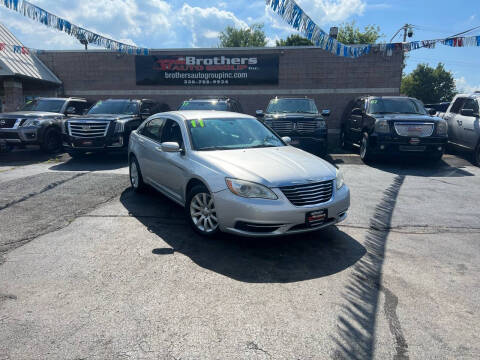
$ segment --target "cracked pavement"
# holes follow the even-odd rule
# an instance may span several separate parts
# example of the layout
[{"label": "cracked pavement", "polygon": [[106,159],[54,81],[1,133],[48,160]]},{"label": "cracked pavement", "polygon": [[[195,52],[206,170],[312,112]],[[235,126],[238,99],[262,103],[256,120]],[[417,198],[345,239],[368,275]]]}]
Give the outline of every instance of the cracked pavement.
[{"label": "cracked pavement", "polygon": [[343,170],[352,194],[352,206],[346,221],[338,226],[311,234],[271,240],[247,240],[226,235],[216,240],[201,239],[187,227],[181,208],[153,191],[138,196],[129,190],[127,171],[123,157],[97,157],[84,160],[71,160],[64,156],[55,159],[35,158],[35,154],[14,161],[1,154],[0,164],[0,359],[397,359],[477,359],[480,349],[477,339],[480,301],[480,221],[480,170],[461,158],[450,156],[439,165],[407,164],[402,161],[378,164],[373,167],[360,165],[356,156],[340,156],[332,158]]}]

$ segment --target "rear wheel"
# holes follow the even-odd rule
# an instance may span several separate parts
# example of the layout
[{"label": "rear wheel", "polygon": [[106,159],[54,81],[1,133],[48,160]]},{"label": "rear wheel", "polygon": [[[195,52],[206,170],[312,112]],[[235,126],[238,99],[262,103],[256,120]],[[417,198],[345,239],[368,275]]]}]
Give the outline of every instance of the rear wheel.
[{"label": "rear wheel", "polygon": [[41,149],[45,152],[51,154],[57,153],[61,151],[62,147],[62,142],[61,135],[59,132],[52,128],[48,129],[47,129],[44,135],[43,141],[41,145]]},{"label": "rear wheel", "polygon": [[480,143],[479,143],[476,148],[474,154],[474,163],[475,165],[480,167]]},{"label": "rear wheel", "polygon": [[131,185],[132,189],[136,192],[140,192],[144,190],[145,186],[141,172],[140,167],[137,160],[133,155],[130,159],[129,169],[129,173]]},{"label": "rear wheel", "polygon": [[367,163],[372,161],[374,157],[370,146],[368,133],[365,132],[361,140],[360,147],[360,156],[363,162]]},{"label": "rear wheel", "polygon": [[185,207],[186,216],[190,225],[194,231],[203,236],[212,237],[219,233],[219,225],[215,206],[213,198],[207,188],[202,185],[195,185],[188,195]]}]

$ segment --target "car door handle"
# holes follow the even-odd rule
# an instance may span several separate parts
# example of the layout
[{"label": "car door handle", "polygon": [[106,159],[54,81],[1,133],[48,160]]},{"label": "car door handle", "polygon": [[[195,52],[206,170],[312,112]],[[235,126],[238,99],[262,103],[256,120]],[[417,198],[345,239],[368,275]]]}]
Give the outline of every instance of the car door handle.
[{"label": "car door handle", "polygon": [[458,125],[462,126],[463,122],[461,120],[457,120]]}]

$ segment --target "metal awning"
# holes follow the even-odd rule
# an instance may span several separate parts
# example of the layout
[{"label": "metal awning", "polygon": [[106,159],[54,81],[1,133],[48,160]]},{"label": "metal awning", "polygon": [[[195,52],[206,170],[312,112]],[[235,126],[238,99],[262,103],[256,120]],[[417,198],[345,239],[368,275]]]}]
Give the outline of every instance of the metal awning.
[{"label": "metal awning", "polygon": [[35,54],[30,53],[28,54],[14,53],[11,45],[23,46],[21,42],[2,24],[0,24],[0,43],[4,43],[11,46],[7,46],[2,50],[0,52],[0,77],[7,76],[13,76],[26,77],[32,79],[40,80],[56,84],[61,84],[60,80],[44,63],[39,60]]}]

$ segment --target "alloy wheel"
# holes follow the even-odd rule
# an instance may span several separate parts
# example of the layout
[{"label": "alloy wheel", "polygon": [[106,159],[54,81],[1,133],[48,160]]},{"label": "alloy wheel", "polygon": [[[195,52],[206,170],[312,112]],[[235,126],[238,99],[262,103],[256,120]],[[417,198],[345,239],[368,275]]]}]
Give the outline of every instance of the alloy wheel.
[{"label": "alloy wheel", "polygon": [[139,185],[139,176],[137,166],[135,161],[131,161],[130,168],[130,178],[132,186],[136,189]]},{"label": "alloy wheel", "polygon": [[362,159],[366,157],[365,156],[367,151],[367,146],[368,146],[367,142],[367,138],[364,136],[361,141],[360,154],[360,155]]},{"label": "alloy wheel", "polygon": [[209,233],[214,232],[218,227],[218,221],[214,204],[213,199],[210,194],[202,192],[195,195],[192,199],[190,203],[190,215],[193,222],[196,228],[202,232]]}]

